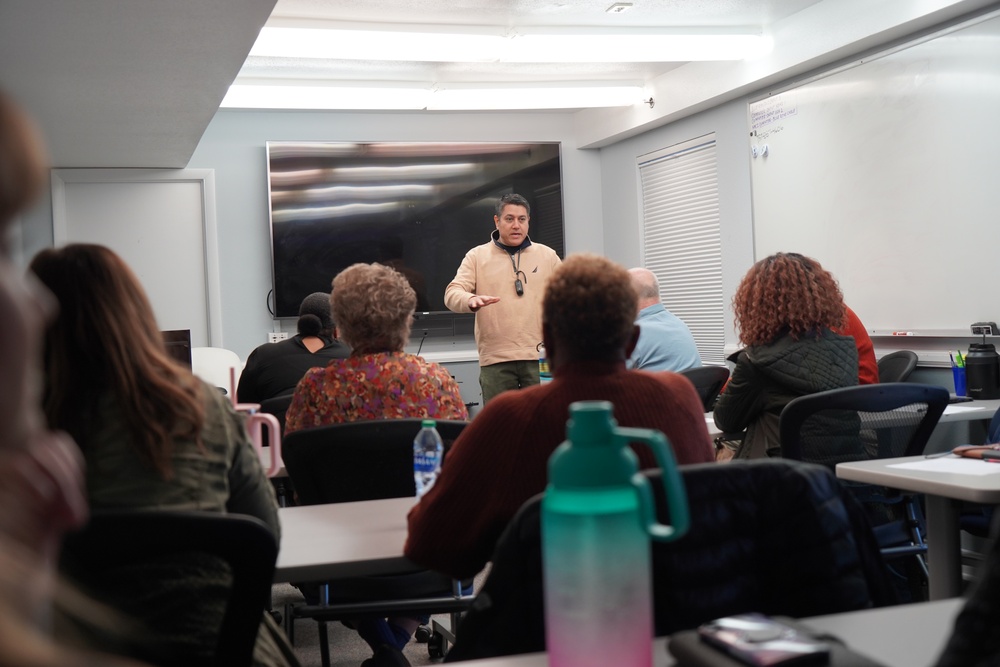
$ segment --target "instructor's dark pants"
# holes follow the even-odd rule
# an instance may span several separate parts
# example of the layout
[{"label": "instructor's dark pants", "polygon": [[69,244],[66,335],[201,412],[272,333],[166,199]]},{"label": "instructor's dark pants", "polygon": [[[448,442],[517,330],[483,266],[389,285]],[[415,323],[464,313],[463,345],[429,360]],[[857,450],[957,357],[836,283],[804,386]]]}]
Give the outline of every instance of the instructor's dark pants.
[{"label": "instructor's dark pants", "polygon": [[501,392],[539,384],[539,363],[537,359],[530,360],[502,362],[480,367],[480,382],[484,406],[492,398]]}]

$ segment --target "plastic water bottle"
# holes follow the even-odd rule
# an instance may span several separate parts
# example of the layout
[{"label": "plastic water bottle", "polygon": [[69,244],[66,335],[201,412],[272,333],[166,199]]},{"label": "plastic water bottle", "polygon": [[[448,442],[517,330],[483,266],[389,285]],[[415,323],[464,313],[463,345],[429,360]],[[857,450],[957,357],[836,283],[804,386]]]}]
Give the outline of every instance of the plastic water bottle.
[{"label": "plastic water bottle", "polygon": [[[566,439],[549,458],[549,480],[541,510],[546,639],[550,667],[607,667],[611,665],[651,667],[653,634],[650,538],[665,541],[676,539],[687,531],[689,520],[686,494],[669,444],[659,431],[618,428],[612,417],[612,403],[601,401],[571,403]],[[672,525],[657,524],[652,491],[647,479],[638,473],[638,460],[628,444],[640,440],[652,448],[662,470]]]},{"label": "plastic water bottle", "polygon": [[422,427],[415,437],[413,444],[415,490],[418,498],[425,494],[433,485],[439,473],[443,456],[443,442],[436,428],[436,421],[432,419],[423,419]]},{"label": "plastic water bottle", "polygon": [[540,385],[552,381],[552,376],[546,353],[546,349],[543,343],[539,343],[536,347],[539,355],[539,371]]}]

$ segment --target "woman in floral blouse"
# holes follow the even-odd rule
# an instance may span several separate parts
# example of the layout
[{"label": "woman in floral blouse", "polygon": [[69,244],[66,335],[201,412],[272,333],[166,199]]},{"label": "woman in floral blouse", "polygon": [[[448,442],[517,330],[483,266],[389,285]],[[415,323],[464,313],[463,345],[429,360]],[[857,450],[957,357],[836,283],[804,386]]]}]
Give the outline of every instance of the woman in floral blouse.
[{"label": "woman in floral blouse", "polygon": [[338,338],[353,348],[349,358],[332,360],[327,366],[309,370],[298,384],[286,416],[285,433],[331,424],[370,419],[423,418],[465,420],[469,416],[457,384],[445,368],[403,351],[408,340],[416,301],[415,293],[403,276],[391,268],[378,264],[355,264],[338,274],[333,281],[331,308]]},{"label": "woman in floral blouse", "polygon": [[[415,293],[406,279],[393,269],[379,264],[354,264],[338,274],[333,281],[331,309],[336,326],[336,336],[352,348],[349,358],[332,360],[326,367],[310,369],[298,384],[286,416],[285,433],[337,423],[374,419],[429,418],[448,420],[466,420],[468,413],[456,382],[442,366],[404,352],[416,303]],[[362,664],[376,666],[409,664],[401,651],[420,622],[426,622],[426,618],[398,616],[389,618],[369,617],[353,620],[352,624],[374,651],[374,656]],[[302,591],[309,595],[308,585]]]}]

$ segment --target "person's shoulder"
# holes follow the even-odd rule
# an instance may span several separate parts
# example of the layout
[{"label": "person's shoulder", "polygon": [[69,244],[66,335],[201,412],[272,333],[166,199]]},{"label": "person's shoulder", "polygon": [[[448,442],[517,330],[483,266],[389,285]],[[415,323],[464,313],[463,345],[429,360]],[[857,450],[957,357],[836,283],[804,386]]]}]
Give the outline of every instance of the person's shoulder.
[{"label": "person's shoulder", "polygon": [[644,385],[648,386],[650,391],[673,393],[685,391],[691,384],[689,380],[679,373],[674,371],[633,369],[628,371],[633,382],[640,386]]}]

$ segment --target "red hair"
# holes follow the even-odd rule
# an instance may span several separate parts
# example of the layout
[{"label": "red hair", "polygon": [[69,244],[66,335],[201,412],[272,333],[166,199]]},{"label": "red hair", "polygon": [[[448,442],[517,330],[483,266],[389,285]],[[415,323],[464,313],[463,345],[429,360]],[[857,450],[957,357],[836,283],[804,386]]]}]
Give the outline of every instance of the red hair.
[{"label": "red hair", "polygon": [[822,329],[838,329],[843,327],[846,307],[837,280],[815,260],[795,253],[777,253],[757,262],[744,276],[733,298],[735,320],[742,343],[748,346],[769,344],[785,333],[797,339],[804,335],[818,335]]}]

